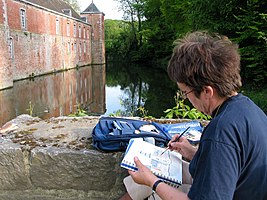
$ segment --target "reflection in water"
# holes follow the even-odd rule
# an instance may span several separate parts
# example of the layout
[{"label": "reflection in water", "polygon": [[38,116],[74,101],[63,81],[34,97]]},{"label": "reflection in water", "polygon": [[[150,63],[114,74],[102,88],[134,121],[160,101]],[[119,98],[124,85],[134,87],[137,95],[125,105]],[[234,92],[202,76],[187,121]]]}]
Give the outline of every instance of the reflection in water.
[{"label": "reflection in water", "polygon": [[[52,117],[67,115],[75,113],[78,105],[89,113],[99,115],[105,113],[105,65],[95,65],[67,71],[50,75],[35,78],[34,81],[26,80],[15,82],[13,88],[0,91],[0,127],[6,122],[21,114],[28,114],[32,111],[33,115],[45,119]],[[31,104],[33,108],[30,108]]]},{"label": "reflection in water", "polygon": [[[151,116],[159,118],[165,116],[164,110],[174,107],[175,105],[174,97],[176,93],[177,88],[176,84],[171,81],[168,76],[165,70],[157,68],[153,68],[148,66],[132,65],[120,63],[107,63],[107,75],[106,79],[107,89],[106,88],[107,94],[106,99],[107,105],[107,111],[106,115],[111,114],[117,113],[123,116],[141,116],[141,113],[137,111],[140,106],[145,108],[144,109],[149,112],[145,114],[148,116]],[[118,103],[115,106],[109,102],[115,95],[117,99],[113,99]]]},{"label": "reflection in water", "polygon": [[[138,107],[142,106],[147,111],[146,115],[159,118],[165,116],[163,111],[174,106],[175,104],[174,98],[177,88],[176,84],[169,79],[165,70],[152,68],[147,66],[133,65],[118,63],[108,63],[107,68],[107,72],[105,75],[105,65],[98,65],[85,67],[45,76],[35,78],[34,81],[26,80],[15,82],[13,88],[0,91],[0,126],[12,119],[21,114],[29,114],[32,110],[33,116],[37,116],[43,119],[71,114],[76,112],[77,104],[90,114],[99,115],[105,115],[116,114],[122,116],[142,116],[138,111]],[[29,109],[31,103],[34,109]]]}]

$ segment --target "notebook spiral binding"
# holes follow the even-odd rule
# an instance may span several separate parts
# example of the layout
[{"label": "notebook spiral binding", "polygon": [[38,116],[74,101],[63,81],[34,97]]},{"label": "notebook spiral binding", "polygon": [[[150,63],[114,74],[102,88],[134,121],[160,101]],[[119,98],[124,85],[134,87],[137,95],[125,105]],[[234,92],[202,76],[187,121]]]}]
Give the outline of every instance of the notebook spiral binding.
[{"label": "notebook spiral binding", "polygon": [[[179,188],[179,187],[182,183],[179,181],[175,179],[162,175],[156,172],[152,171],[156,176],[167,184],[173,187],[178,188]],[[137,171],[138,169],[134,163],[127,161],[123,161],[121,164],[121,166],[128,168],[130,170],[132,170]]]},{"label": "notebook spiral binding", "polygon": [[167,184],[173,187],[178,188],[179,188],[179,187],[182,183],[179,181],[173,178],[168,177],[152,171],[156,176]]}]

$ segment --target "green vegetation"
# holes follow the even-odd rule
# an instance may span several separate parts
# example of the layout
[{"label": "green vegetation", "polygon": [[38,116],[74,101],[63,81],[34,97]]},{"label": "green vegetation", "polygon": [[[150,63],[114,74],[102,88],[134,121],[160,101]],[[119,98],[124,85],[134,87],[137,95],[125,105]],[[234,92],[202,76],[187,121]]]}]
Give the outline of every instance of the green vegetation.
[{"label": "green vegetation", "polygon": [[[118,58],[133,63],[141,63],[147,67],[160,68],[166,70],[167,63],[171,55],[173,47],[174,40],[182,36],[188,32],[196,30],[206,30],[212,32],[217,32],[227,36],[238,44],[240,48],[241,58],[241,74],[244,85],[244,93],[248,96],[267,113],[266,91],[265,87],[267,78],[267,59],[266,55],[267,51],[267,1],[257,0],[242,1],[238,0],[227,0],[223,1],[219,0],[115,0],[119,3],[121,11],[124,11],[124,20],[105,20],[106,51],[109,60]],[[203,117],[196,114],[194,109],[188,108],[185,104],[186,102],[180,101],[176,106],[171,109],[167,110],[167,117],[171,116],[176,117],[183,117],[184,115],[199,118]],[[149,111],[150,107],[145,107]],[[186,109],[182,111],[178,109]]]},{"label": "green vegetation", "polygon": [[[166,115],[160,118],[175,119],[189,119],[196,120],[198,119],[203,120],[207,120],[211,119],[211,116],[206,115],[194,108],[192,108],[184,103],[184,99],[182,99],[179,97],[179,93],[177,91],[177,95],[174,97],[176,104],[173,108],[165,110],[164,113],[166,113]],[[141,117],[148,119],[152,119],[155,118],[155,117],[148,115],[148,111],[142,106],[141,105],[138,109],[138,110],[141,114]]]},{"label": "green vegetation", "polygon": [[77,108],[75,113],[71,114],[68,115],[71,117],[79,117],[88,116],[87,112],[81,108],[80,104],[79,104],[75,106],[77,107],[75,108]]},{"label": "green vegetation", "polygon": [[167,62],[172,52],[174,40],[179,37],[190,31],[197,30],[204,30],[221,33],[227,36],[239,44],[242,58],[242,79],[249,83],[254,82],[263,86],[266,84],[267,76],[266,64],[267,60],[266,54],[267,50],[267,2],[260,0],[251,0],[247,1],[233,0],[227,0],[223,1],[219,0],[116,0],[120,4],[120,8],[124,13],[125,20],[105,20],[106,36],[106,50],[109,57],[117,55],[120,59],[124,58],[131,62],[154,63],[161,63],[161,68],[166,68]]},{"label": "green vegetation", "polygon": [[188,105],[185,104],[183,99],[180,98],[179,94],[178,92],[175,98],[176,106],[171,109],[166,109],[168,110],[164,111],[166,114],[167,115],[163,118],[173,119],[174,118],[180,118],[185,119],[183,118],[194,119],[207,120],[211,119],[211,116],[206,115],[194,108],[192,108]]},{"label": "green vegetation", "polygon": [[155,117],[148,115],[148,111],[142,106],[141,105],[138,109],[138,110],[141,114],[141,117],[148,119],[152,119],[155,118]]},{"label": "green vegetation", "polygon": [[124,53],[130,52],[131,34],[130,36],[129,29],[129,25],[127,22],[119,20],[112,20],[108,19],[106,20],[105,21],[105,41],[106,53],[108,57],[108,59],[112,59],[110,58],[113,57],[124,55],[123,57],[125,57]]}]

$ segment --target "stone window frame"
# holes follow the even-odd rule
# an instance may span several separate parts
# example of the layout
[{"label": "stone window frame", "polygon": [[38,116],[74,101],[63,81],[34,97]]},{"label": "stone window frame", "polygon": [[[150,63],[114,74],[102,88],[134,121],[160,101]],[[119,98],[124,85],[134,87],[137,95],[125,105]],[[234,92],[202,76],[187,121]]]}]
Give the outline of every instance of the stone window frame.
[{"label": "stone window frame", "polygon": [[70,40],[67,44],[67,49],[69,55],[71,52],[71,45]]},{"label": "stone window frame", "polygon": [[70,34],[70,22],[68,20],[66,30],[67,37],[68,36],[69,38]]},{"label": "stone window frame", "polygon": [[82,53],[82,43],[80,41],[79,50],[79,54],[81,57]]},{"label": "stone window frame", "polygon": [[74,23],[73,28],[73,37],[76,37],[77,36],[77,32],[76,23]]},{"label": "stone window frame", "polygon": [[81,25],[79,25],[78,30],[78,37],[81,38],[81,34],[82,30],[81,29]]},{"label": "stone window frame", "polygon": [[75,41],[74,46],[74,53],[77,53],[77,43]]},{"label": "stone window frame", "polygon": [[13,37],[9,37],[8,40],[8,49],[10,54],[10,58],[13,59],[14,59],[14,42]]},{"label": "stone window frame", "polygon": [[60,33],[60,22],[58,18],[56,18],[56,35],[59,35]]},{"label": "stone window frame", "polygon": [[21,29],[23,30],[27,30],[27,23],[26,16],[27,18],[26,14],[26,10],[24,8],[20,8],[20,15]]},{"label": "stone window frame", "polygon": [[90,31],[91,30],[87,29],[87,39],[90,39]]},{"label": "stone window frame", "polygon": [[86,48],[87,50],[86,45],[86,41],[84,41],[84,46],[83,44],[84,48],[84,54],[86,54]]}]

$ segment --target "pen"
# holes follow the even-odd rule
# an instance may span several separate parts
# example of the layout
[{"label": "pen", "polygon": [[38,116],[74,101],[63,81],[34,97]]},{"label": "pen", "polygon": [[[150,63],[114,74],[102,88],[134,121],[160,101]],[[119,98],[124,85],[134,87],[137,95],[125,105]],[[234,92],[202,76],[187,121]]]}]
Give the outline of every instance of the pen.
[{"label": "pen", "polygon": [[[174,142],[180,141],[179,140],[183,135],[183,134],[187,132],[187,130],[191,127],[187,127],[178,137],[179,138],[176,138],[173,142],[172,140],[172,144]],[[169,148],[168,146],[160,155],[160,156],[164,154]]]}]

